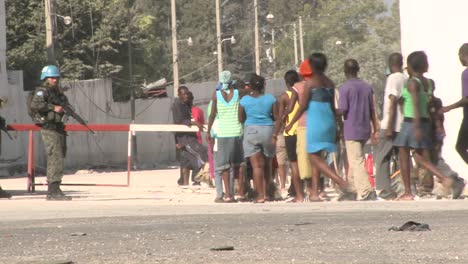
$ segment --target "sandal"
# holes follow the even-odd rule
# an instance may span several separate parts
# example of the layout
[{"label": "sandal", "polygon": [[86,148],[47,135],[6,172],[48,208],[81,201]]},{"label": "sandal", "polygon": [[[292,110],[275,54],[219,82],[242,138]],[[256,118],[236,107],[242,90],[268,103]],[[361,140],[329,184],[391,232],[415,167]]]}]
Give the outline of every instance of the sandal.
[{"label": "sandal", "polygon": [[398,197],[397,201],[414,201],[414,196],[411,194],[405,194],[401,195],[400,197]]},{"label": "sandal", "polygon": [[249,202],[250,200],[245,197],[238,197],[237,200],[239,202]]},{"label": "sandal", "polygon": [[228,197],[224,198],[224,203],[237,203],[237,200],[233,197]]},{"label": "sandal", "polygon": [[293,199],[286,202],[287,203],[302,203],[306,200],[301,201],[297,201],[296,199]]}]

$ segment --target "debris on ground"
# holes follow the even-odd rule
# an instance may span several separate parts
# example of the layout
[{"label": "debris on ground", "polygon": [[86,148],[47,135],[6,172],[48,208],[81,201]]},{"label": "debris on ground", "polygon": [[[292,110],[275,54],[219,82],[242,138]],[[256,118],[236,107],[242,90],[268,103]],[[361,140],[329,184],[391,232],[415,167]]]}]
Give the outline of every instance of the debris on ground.
[{"label": "debris on ground", "polygon": [[211,251],[230,251],[234,250],[234,247],[232,246],[222,246],[224,247],[220,247],[210,248]]},{"label": "debris on ground", "polygon": [[299,223],[293,224],[296,226],[309,225],[313,225],[313,223],[307,222],[302,222],[304,223]]},{"label": "debris on ground", "polygon": [[81,232],[77,232],[70,234],[70,236],[85,236],[88,234]]},{"label": "debris on ground", "polygon": [[393,226],[389,228],[389,231],[408,231],[412,232],[417,231],[431,231],[431,230],[428,224],[415,222],[413,221],[408,221],[400,227]]}]

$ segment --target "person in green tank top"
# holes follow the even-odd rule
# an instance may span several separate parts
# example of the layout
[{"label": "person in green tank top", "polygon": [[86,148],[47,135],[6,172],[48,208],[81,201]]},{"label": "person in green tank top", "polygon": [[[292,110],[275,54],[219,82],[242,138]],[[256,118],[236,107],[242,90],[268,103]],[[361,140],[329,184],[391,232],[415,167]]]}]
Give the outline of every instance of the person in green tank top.
[{"label": "person in green tank top", "polygon": [[427,92],[430,85],[428,79],[422,75],[428,70],[428,62],[426,54],[422,51],[417,51],[410,54],[407,59],[408,71],[410,78],[403,89],[401,98],[403,106],[403,110],[404,120],[402,124],[400,133],[394,140],[393,144],[399,148],[400,156],[400,168],[405,190],[404,194],[399,197],[399,200],[413,200],[414,198],[411,190],[410,175],[410,150],[414,150],[412,153],[417,165],[425,169],[437,177],[445,188],[452,188],[453,193],[458,193],[458,188],[463,188],[458,181],[454,181],[442,173],[429,161],[425,157],[429,157],[429,151],[431,147],[431,142],[432,134],[428,111],[428,99]]},{"label": "person in green tank top", "polygon": [[[243,132],[243,128],[237,117],[240,99],[244,93],[238,89],[234,89],[235,83],[232,79],[230,71],[224,71],[220,73],[219,79],[221,84],[221,89],[213,93],[211,110],[209,115],[208,128],[210,132],[216,117],[217,123],[217,129],[216,133],[217,143],[217,150],[214,154],[215,172],[215,177],[221,176],[224,183],[225,197],[221,198],[218,193],[215,202],[236,202],[233,191],[233,175],[229,172],[233,169],[235,175],[238,175],[239,183],[240,200],[244,200],[244,193],[243,189],[244,183],[244,174],[239,172],[240,165],[244,160],[243,156],[242,141],[241,137]],[[207,133],[207,141],[211,144],[215,143],[209,132]],[[217,182],[220,183],[219,179]]]},{"label": "person in green tank top", "polygon": [[[429,110],[429,105],[433,97],[434,81],[423,76],[424,77],[411,77],[411,80],[416,81],[419,86],[422,87],[418,97],[420,114],[423,121],[428,122],[432,125],[433,121],[430,117],[428,110]],[[419,197],[432,196],[432,192],[434,185],[433,175],[427,170],[416,164],[413,171],[415,176],[417,194]],[[409,92],[408,85],[405,85],[402,94],[403,102],[403,112],[404,116],[407,120],[410,118],[414,118],[414,112],[411,94]],[[424,158],[431,161],[429,153],[433,146],[432,142],[431,143],[428,151],[423,151]],[[426,138],[432,140],[433,133],[432,128],[430,132],[432,136]],[[423,133],[427,136],[427,131]]]}]

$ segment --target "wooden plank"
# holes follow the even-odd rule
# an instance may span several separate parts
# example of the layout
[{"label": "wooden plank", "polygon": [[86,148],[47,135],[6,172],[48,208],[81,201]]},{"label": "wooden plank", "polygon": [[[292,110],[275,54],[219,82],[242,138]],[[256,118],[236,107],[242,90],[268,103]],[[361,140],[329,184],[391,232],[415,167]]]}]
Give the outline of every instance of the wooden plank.
[{"label": "wooden plank", "polygon": [[[168,124],[131,124],[130,127],[130,131],[141,132],[197,132],[199,131],[198,127],[194,126],[190,127],[184,125]],[[205,132],[207,128],[207,126],[206,125],[205,128]]]}]

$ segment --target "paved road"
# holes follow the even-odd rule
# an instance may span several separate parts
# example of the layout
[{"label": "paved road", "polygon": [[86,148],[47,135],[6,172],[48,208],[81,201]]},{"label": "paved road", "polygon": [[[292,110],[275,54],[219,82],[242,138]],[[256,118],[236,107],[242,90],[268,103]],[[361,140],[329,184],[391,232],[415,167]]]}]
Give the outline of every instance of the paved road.
[{"label": "paved road", "polygon": [[[295,205],[276,203],[262,205],[246,204],[224,205],[138,206],[132,211],[129,205],[119,208],[126,213],[118,214],[119,206],[106,210],[106,205],[88,208],[89,214],[77,203],[57,203],[57,208],[75,206],[83,216],[62,214],[67,218],[54,218],[60,215],[49,207],[41,214],[24,217],[13,217],[1,220],[0,235],[0,263],[76,263],[370,263],[468,263],[468,251],[466,246],[468,211],[467,201],[420,201],[416,202],[359,202]],[[388,227],[402,224],[409,220],[428,223],[433,231],[426,232],[389,232]],[[210,251],[211,247],[234,246],[234,251]],[[20,206],[15,215],[19,216]],[[106,217],[110,213],[115,217]]]},{"label": "paved road", "polygon": [[[288,204],[284,202],[261,204],[213,204],[214,190],[206,187],[178,187],[175,183],[179,175],[179,169],[140,171],[132,173],[131,187],[123,188],[80,186],[66,186],[62,189],[74,197],[72,202],[45,202],[45,187],[39,187],[36,194],[24,193],[25,178],[2,179],[1,186],[15,194],[12,200],[0,200],[0,263],[20,263],[51,264],[72,262],[77,263],[233,263],[460,263],[468,263],[468,252],[465,242],[468,235],[468,200],[423,200],[411,202],[336,202],[297,204]],[[66,175],[66,182],[122,183],[126,176],[125,172]],[[429,232],[387,232],[390,226],[401,225],[409,220],[428,223],[433,230]],[[233,246],[234,251],[210,251],[210,247]],[[36,182],[45,181],[44,177],[39,177]]]}]

